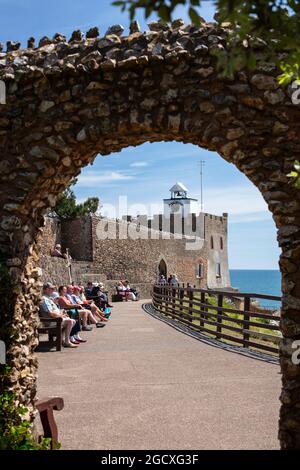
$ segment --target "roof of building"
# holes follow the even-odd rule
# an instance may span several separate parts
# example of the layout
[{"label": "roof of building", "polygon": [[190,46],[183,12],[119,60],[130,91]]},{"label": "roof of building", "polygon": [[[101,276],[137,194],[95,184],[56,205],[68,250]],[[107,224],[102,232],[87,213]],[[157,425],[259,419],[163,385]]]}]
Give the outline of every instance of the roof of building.
[{"label": "roof of building", "polygon": [[189,190],[183,185],[184,184],[180,182],[176,182],[176,184],[171,187],[170,190],[172,192],[176,192],[181,191],[179,192],[183,191],[186,192]]}]

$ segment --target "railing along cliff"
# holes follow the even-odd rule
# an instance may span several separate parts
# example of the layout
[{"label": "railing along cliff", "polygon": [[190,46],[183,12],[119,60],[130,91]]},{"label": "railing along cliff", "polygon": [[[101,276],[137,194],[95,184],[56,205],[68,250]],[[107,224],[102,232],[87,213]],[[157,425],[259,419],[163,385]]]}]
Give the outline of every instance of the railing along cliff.
[{"label": "railing along cliff", "polygon": [[[257,308],[253,300],[264,300],[281,302],[281,297],[258,294],[208,290],[182,286],[176,288],[169,286],[154,285],[152,294],[153,306],[161,313],[211,337],[233,344],[237,344],[244,347],[274,354],[278,354],[281,337],[279,323],[280,319],[279,312],[265,310],[261,307]],[[237,298],[240,302],[240,309],[235,306]]]}]

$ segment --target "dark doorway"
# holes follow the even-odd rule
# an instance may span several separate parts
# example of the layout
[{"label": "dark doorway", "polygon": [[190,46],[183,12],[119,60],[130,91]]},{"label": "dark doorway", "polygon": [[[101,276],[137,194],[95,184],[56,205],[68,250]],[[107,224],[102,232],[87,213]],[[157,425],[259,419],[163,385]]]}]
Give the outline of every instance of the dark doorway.
[{"label": "dark doorway", "polygon": [[167,266],[164,260],[162,259],[159,264],[159,273],[160,275],[164,275],[166,279],[167,277]]}]

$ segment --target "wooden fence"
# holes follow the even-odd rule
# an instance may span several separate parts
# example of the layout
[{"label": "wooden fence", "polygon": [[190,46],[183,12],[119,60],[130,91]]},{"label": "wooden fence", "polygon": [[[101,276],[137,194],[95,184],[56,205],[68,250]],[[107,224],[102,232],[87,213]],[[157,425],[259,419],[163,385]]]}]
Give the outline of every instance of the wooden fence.
[{"label": "wooden fence", "polygon": [[[281,297],[258,294],[208,290],[182,286],[175,288],[167,286],[154,285],[152,294],[153,306],[163,314],[209,336],[232,344],[236,344],[245,347],[278,355],[278,349],[281,338],[279,323],[280,319],[279,312],[275,310],[257,311],[257,305],[254,301],[264,300],[281,302]],[[238,297],[242,306],[238,309],[235,305],[234,301]]]}]

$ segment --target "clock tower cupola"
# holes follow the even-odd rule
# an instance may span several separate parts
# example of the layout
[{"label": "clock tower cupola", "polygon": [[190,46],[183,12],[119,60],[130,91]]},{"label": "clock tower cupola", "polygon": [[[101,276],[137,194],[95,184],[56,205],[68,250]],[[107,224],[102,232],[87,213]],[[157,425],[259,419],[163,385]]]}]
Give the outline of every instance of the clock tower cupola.
[{"label": "clock tower cupola", "polygon": [[168,199],[164,199],[164,217],[169,218],[171,214],[178,214],[184,217],[191,213],[197,213],[198,209],[197,199],[189,198],[188,195],[188,189],[180,182],[176,182],[170,189],[171,197]]}]

